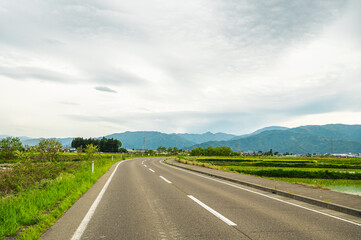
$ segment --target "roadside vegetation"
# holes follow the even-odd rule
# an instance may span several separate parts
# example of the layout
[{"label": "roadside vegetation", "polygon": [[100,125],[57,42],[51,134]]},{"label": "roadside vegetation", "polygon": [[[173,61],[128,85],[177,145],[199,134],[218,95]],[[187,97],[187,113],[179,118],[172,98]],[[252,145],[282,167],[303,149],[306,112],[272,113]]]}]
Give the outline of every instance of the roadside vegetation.
[{"label": "roadside vegetation", "polygon": [[[38,239],[44,231],[48,228],[84,193],[117,161],[126,159],[130,155],[120,154],[97,154],[93,145],[89,145],[85,147],[85,153],[65,153],[61,152],[62,147],[60,143],[54,140],[48,139],[41,140],[38,146],[23,148],[18,138],[7,138],[0,141],[0,239]],[[94,173],[92,173],[92,160],[94,160]]]},{"label": "roadside vegetation", "polygon": [[251,156],[228,157],[197,157],[179,158],[179,162],[221,170],[234,172],[262,177],[293,183],[302,184],[310,186],[361,195],[361,158],[318,157],[283,157]]}]

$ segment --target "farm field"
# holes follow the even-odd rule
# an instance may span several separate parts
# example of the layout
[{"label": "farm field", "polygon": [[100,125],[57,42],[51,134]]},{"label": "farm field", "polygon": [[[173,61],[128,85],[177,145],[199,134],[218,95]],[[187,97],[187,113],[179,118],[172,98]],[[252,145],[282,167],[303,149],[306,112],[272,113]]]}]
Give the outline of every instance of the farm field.
[{"label": "farm field", "polygon": [[188,158],[180,161],[186,161],[190,164],[223,170],[258,176],[291,183],[302,184],[314,187],[327,189],[361,196],[361,158],[315,157],[282,157],[248,156],[246,157],[196,157]]}]

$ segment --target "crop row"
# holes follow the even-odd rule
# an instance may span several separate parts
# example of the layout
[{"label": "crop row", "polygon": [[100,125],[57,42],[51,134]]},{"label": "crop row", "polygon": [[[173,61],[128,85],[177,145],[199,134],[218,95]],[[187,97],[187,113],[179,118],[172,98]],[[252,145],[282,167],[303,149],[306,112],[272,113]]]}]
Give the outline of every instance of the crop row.
[{"label": "crop row", "polygon": [[361,180],[361,172],[354,173],[338,171],[320,170],[316,171],[316,170],[311,171],[307,170],[297,170],[293,169],[289,170],[281,169],[248,169],[242,168],[226,167],[230,171],[235,171],[239,173],[254,175],[264,177],[274,177],[297,178],[308,178],[331,179],[346,179]]}]

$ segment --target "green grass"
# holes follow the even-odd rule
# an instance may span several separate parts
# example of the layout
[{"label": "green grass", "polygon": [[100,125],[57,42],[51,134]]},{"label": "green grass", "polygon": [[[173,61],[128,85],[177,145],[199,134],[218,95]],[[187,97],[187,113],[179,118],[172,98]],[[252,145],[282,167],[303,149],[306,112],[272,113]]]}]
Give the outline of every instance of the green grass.
[{"label": "green grass", "polygon": [[360,195],[361,197],[361,180],[336,179],[317,179],[297,178],[269,178],[271,179],[292,183],[301,184],[314,187],[330,189],[335,191],[352,193],[353,194]]},{"label": "green grass", "polygon": [[97,159],[95,165],[95,171],[93,175],[91,172],[91,162],[85,162],[75,170],[61,173],[54,179],[44,179],[14,194],[6,196],[0,199],[0,239],[7,237],[13,236],[19,239],[38,239],[44,231],[48,228],[84,193],[95,183],[97,179],[105,173],[118,159],[111,161],[111,157],[107,155],[103,155],[101,159]]},{"label": "green grass", "polygon": [[[257,171],[264,170],[269,171],[282,169],[284,171],[301,171],[314,172],[323,171],[336,172],[340,172],[361,173],[361,169],[340,168],[315,168],[317,167],[312,168],[306,167],[308,168],[300,167],[267,167],[259,166],[261,167],[253,166],[245,166],[225,165],[227,166],[222,166],[223,169],[232,168],[234,172],[235,171]],[[209,163],[218,166],[220,166],[213,163]]]},{"label": "green grass", "polygon": [[254,156],[248,156],[246,157],[194,157],[181,160],[185,163],[228,171],[232,171],[240,173],[275,179],[281,181],[302,184],[356,194],[361,192],[361,158],[315,157],[276,157]]}]

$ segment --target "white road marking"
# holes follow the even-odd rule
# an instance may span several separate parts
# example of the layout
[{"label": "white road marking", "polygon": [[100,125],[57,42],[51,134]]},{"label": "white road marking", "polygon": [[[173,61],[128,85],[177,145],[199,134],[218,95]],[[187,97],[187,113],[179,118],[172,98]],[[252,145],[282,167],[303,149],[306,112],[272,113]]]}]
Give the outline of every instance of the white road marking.
[{"label": "white road marking", "polygon": [[147,167],[147,165],[144,165],[144,167]]},{"label": "white road marking", "polygon": [[162,176],[159,177],[161,178],[168,183],[173,183]]},{"label": "white road marking", "polygon": [[237,226],[237,224],[236,224],[216,211],[205,204],[196,198],[191,195],[188,195],[188,197],[197,203],[211,213],[224,222],[230,226]]},{"label": "white road marking", "polygon": [[128,161],[130,160],[126,160],[119,162],[105,184],[90,208],[80,224],[71,239],[72,240],[79,240],[84,232],[97,207],[103,196],[113,177],[119,165],[124,162]]},{"label": "white road marking", "polygon": [[156,172],[150,168],[148,169],[152,172]]},{"label": "white road marking", "polygon": [[271,196],[244,188],[227,182],[225,182],[205,176],[189,171],[172,166],[162,163],[162,159],[160,162],[160,163],[166,165],[164,166],[172,167],[178,170],[182,171],[204,178],[221,183],[227,185],[240,189],[257,194],[264,197],[272,199],[278,201],[307,210],[317,213],[336,219],[353,224],[359,226],[361,226],[361,224],[345,219],[332,215],[316,210],[299,205],[289,202],[279,199],[275,198]]}]

